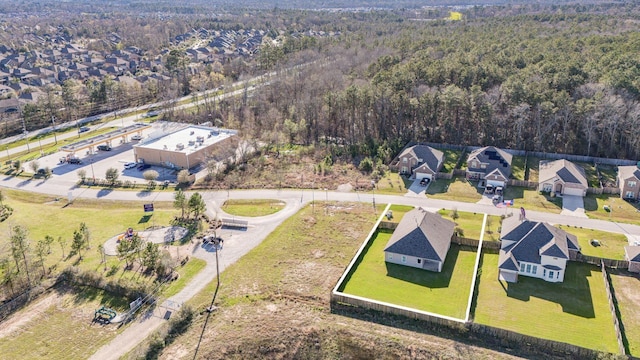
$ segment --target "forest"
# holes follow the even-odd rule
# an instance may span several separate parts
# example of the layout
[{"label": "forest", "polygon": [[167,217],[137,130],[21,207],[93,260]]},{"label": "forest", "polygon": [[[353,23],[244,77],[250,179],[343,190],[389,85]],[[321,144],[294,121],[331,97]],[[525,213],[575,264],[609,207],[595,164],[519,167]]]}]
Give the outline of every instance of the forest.
[{"label": "forest", "polygon": [[[640,125],[640,59],[639,10],[634,4],[610,3],[606,4],[552,5],[539,4],[474,7],[463,10],[463,21],[444,20],[449,9],[355,11],[338,13],[302,10],[251,10],[240,14],[180,16],[167,21],[155,16],[136,18],[117,14],[91,15],[89,23],[61,19],[77,38],[104,36],[114,30],[124,34],[121,46],[148,44],[150,55],[171,47],[170,38],[192,28],[258,28],[267,30],[269,40],[280,39],[279,45],[265,40],[255,58],[239,58],[224,64],[204,64],[199,71],[183,72],[176,68],[172,81],[157,88],[129,89],[114,86],[108,78],[85,84],[68,83],[52,90],[38,108],[27,109],[35,124],[39,113],[43,126],[49,117],[42,115],[64,103],[71,109],[75,103],[87,104],[84,116],[99,102],[117,108],[187,94],[266,71],[288,69],[255,93],[198,108],[195,112],[170,112],[171,120],[197,123],[213,116],[224,126],[238,129],[248,138],[275,143],[317,144],[326,142],[347,146],[351,155],[376,157],[384,162],[409,141],[425,141],[479,146],[492,145],[507,148],[631,159],[640,158],[640,139],[636,128]],[[309,31],[335,32],[338,36],[317,39],[300,34]],[[158,34],[154,41],[147,41],[138,30]],[[178,51],[165,53],[163,62],[169,61]],[[72,116],[61,114],[59,118],[73,120]]]}]

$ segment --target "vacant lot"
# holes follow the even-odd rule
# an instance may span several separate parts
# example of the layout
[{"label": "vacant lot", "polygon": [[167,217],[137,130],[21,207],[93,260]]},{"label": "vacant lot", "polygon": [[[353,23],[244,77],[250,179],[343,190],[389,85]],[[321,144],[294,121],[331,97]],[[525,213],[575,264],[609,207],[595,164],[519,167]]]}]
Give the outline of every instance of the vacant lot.
[{"label": "vacant lot", "polygon": [[406,178],[397,173],[393,172],[386,172],[384,176],[377,182],[376,187],[376,193],[393,194],[403,194],[407,192],[413,181]]},{"label": "vacant lot", "polygon": [[465,178],[455,177],[452,179],[439,179],[431,183],[427,189],[426,193],[429,198],[470,202],[478,202],[482,197],[482,195],[475,183],[467,181]]},{"label": "vacant lot", "polygon": [[573,262],[568,264],[563,283],[550,283],[520,275],[518,283],[512,284],[498,280],[498,254],[483,253],[482,270],[479,286],[475,316],[476,322],[533,336],[572,344],[588,348],[614,353],[618,351],[602,274],[597,267]]},{"label": "vacant lot", "polygon": [[[585,255],[620,260],[624,260],[624,246],[628,246],[628,239],[624,234],[620,234],[590,229],[586,229],[563,226],[558,226],[569,233],[577,235],[581,251]],[[600,242],[600,246],[593,246],[590,242],[591,239],[596,239]]]},{"label": "vacant lot", "polygon": [[277,212],[284,208],[286,204],[281,201],[273,199],[261,199],[257,200],[237,199],[231,199],[224,202],[222,210],[228,214],[239,216],[256,217],[269,215]]},{"label": "vacant lot", "polygon": [[[197,358],[226,359],[267,358],[272,359],[369,359],[376,358],[399,359],[429,359],[440,357],[467,359],[472,357],[480,359],[507,358],[512,356],[422,333],[420,329],[414,328],[410,331],[334,314],[329,310],[329,293],[373,225],[370,206],[358,204],[343,204],[341,208],[335,207],[326,217],[322,210],[313,213],[308,206],[287,220],[255,249],[225,270],[221,277],[222,284],[216,302],[218,310],[209,317]],[[163,359],[192,359],[207,313],[201,313],[187,332],[179,337],[162,355]],[[211,284],[190,303],[200,311],[210,304],[215,284]],[[128,358],[139,358],[145,352],[133,352]]]},{"label": "vacant lot", "polygon": [[112,308],[120,312],[128,309],[128,300],[111,297],[104,292],[90,288],[84,288],[81,293],[71,289],[66,289],[47,295],[33,305],[18,313],[5,324],[0,325],[0,352],[3,358],[10,359],[85,359],[92,353],[120,332],[122,328],[112,325],[105,326],[92,322],[94,311],[102,305]]},{"label": "vacant lot", "polygon": [[438,213],[444,218],[445,218],[456,223],[456,227],[460,228],[463,232],[462,236],[467,238],[476,239],[480,239],[484,215],[483,213],[473,213],[450,210],[440,210]]},{"label": "vacant lot", "polygon": [[[622,199],[616,195],[588,195],[584,200],[585,212],[589,218],[636,224],[640,224],[640,212],[638,203],[631,203]],[[605,205],[609,207],[611,211],[604,210]]]},{"label": "vacant lot", "polygon": [[384,250],[392,233],[388,231],[379,231],[374,238],[350,277],[344,286],[343,292],[375,300],[462,319],[464,319],[474,267],[475,255],[473,251],[462,250],[458,245],[452,244],[446,259],[441,273],[432,272],[400,265],[386,263],[384,259]]},{"label": "vacant lot", "polygon": [[640,357],[640,275],[621,271],[610,271],[611,282],[615,292],[615,296],[617,300],[621,318],[622,325],[623,325],[629,353],[635,357]]}]

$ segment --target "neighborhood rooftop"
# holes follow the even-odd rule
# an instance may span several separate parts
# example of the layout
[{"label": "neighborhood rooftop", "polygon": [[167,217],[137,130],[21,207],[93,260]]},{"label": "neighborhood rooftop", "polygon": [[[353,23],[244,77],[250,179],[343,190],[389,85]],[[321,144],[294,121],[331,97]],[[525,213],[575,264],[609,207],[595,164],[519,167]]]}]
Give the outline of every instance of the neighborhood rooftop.
[{"label": "neighborhood rooftop", "polygon": [[141,148],[145,148],[157,150],[165,150],[189,154],[193,153],[203,147],[206,147],[222,141],[237,134],[237,131],[228,129],[222,129],[203,126],[191,125],[163,136],[145,141],[135,147]]}]

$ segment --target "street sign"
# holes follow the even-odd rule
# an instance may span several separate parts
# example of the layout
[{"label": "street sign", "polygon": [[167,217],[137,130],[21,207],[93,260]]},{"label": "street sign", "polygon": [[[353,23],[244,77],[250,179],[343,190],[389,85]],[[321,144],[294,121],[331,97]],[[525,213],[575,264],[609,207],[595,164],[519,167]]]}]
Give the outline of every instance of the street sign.
[{"label": "street sign", "polygon": [[151,204],[145,204],[143,205],[144,209],[144,212],[153,212],[154,210],[153,203],[149,203]]}]

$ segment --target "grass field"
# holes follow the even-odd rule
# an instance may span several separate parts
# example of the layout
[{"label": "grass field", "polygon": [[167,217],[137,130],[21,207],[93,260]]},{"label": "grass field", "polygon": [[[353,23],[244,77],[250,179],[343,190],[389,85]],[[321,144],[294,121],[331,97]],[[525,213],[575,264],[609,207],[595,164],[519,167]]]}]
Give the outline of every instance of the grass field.
[{"label": "grass field", "polygon": [[452,216],[453,216],[453,210],[441,210],[437,212],[443,217],[447,219],[456,223],[456,227],[458,227],[464,231],[463,237],[479,240],[482,228],[484,214],[480,213],[473,213],[457,211],[458,218],[454,220]]},{"label": "grass field", "polygon": [[511,177],[517,180],[525,180],[525,157],[519,156],[513,156],[512,160],[511,171]]},{"label": "grass field", "polygon": [[393,172],[387,171],[383,177],[377,183],[376,188],[376,192],[383,194],[402,194],[406,193],[408,189],[411,185],[412,181],[404,177],[397,173]]},{"label": "grass field", "polygon": [[221,209],[228,214],[239,216],[256,217],[270,215],[282,210],[286,204],[280,200],[266,199],[255,199],[251,200],[241,199],[231,199],[224,202]]},{"label": "grass field", "polygon": [[204,269],[206,265],[206,261],[199,259],[195,258],[191,258],[184,267],[179,267],[177,270],[180,276],[176,281],[171,282],[167,288],[162,292],[162,297],[170,297],[176,294],[182,290],[191,279],[203,269]]},{"label": "grass field", "polygon": [[416,207],[404,205],[391,205],[389,209],[392,213],[393,217],[389,220],[385,219],[383,220],[388,221],[399,223],[404,215],[408,212],[414,209]]},{"label": "grass field", "polygon": [[620,272],[612,270],[608,273],[610,273],[611,282],[614,290],[621,318],[621,322],[624,329],[625,337],[627,341],[625,345],[630,354],[635,357],[640,357],[640,306],[640,293],[637,288],[640,288],[640,275],[626,272]]},{"label": "grass field", "polygon": [[[638,206],[638,203],[630,203],[622,199],[616,195],[589,195],[584,198],[585,213],[589,218],[636,224],[640,224],[640,214]],[[604,210],[605,205],[610,207],[611,211]]]},{"label": "grass field", "polygon": [[617,343],[614,332],[603,278],[597,267],[573,262],[568,263],[564,283],[550,283],[520,275],[518,283],[512,284],[498,281],[498,254],[483,253],[483,257],[475,315],[476,322],[533,336],[572,344],[584,347],[613,353],[617,353]]},{"label": "grass field", "polygon": [[441,172],[448,173],[452,172],[455,168],[458,161],[462,153],[461,151],[451,150],[444,150],[440,149],[444,154],[444,158],[443,165],[441,171]]},{"label": "grass field", "polygon": [[431,183],[426,191],[426,193],[429,198],[470,202],[477,202],[483,197],[474,183],[468,181],[464,178],[455,177],[452,179],[439,179]]},{"label": "grass field", "polygon": [[28,308],[17,315],[28,320],[10,336],[3,337],[0,343],[0,352],[5,359],[49,359],[53,360],[84,359],[123,330],[115,326],[104,326],[92,322],[94,311],[102,305],[112,308],[118,311],[124,311],[128,309],[128,302],[110,296],[102,291],[91,288],[84,288],[82,292],[71,291],[46,295],[52,297],[50,303],[46,301],[35,313],[33,309]]},{"label": "grass field", "polygon": [[615,186],[616,184],[617,170],[617,166],[611,165],[601,164],[597,164],[597,168],[602,178],[602,182],[604,186]]},{"label": "grass field", "polygon": [[525,175],[525,180],[534,182],[538,182],[539,180],[539,165],[540,159],[536,157],[529,156],[527,159],[527,167]]},{"label": "grass field", "polygon": [[452,244],[447,256],[441,273],[432,272],[400,265],[386,263],[384,259],[384,249],[392,233],[387,231],[378,231],[372,242],[344,286],[343,292],[349,294],[448,316],[464,319],[474,267],[475,257],[475,252],[462,250],[458,245]]},{"label": "grass field", "polygon": [[[624,260],[624,246],[628,246],[628,238],[623,234],[613,233],[590,229],[576,228],[564,226],[557,226],[570,233],[576,235],[581,249],[581,253],[585,255],[620,260]],[[590,244],[590,239],[596,239],[600,242],[601,246],[595,247]]]},{"label": "grass field", "polygon": [[589,185],[587,186],[592,187],[599,187],[600,185],[596,169],[594,164],[590,163],[579,162],[575,162],[575,164],[581,167],[585,170],[585,174]]},{"label": "grass field", "polygon": [[544,211],[544,212],[559,213],[562,211],[562,199],[558,197],[552,198],[544,194],[539,194],[537,190],[532,190],[521,187],[510,186],[505,189],[504,195],[504,199],[513,199],[515,208],[523,207],[527,210]]}]

